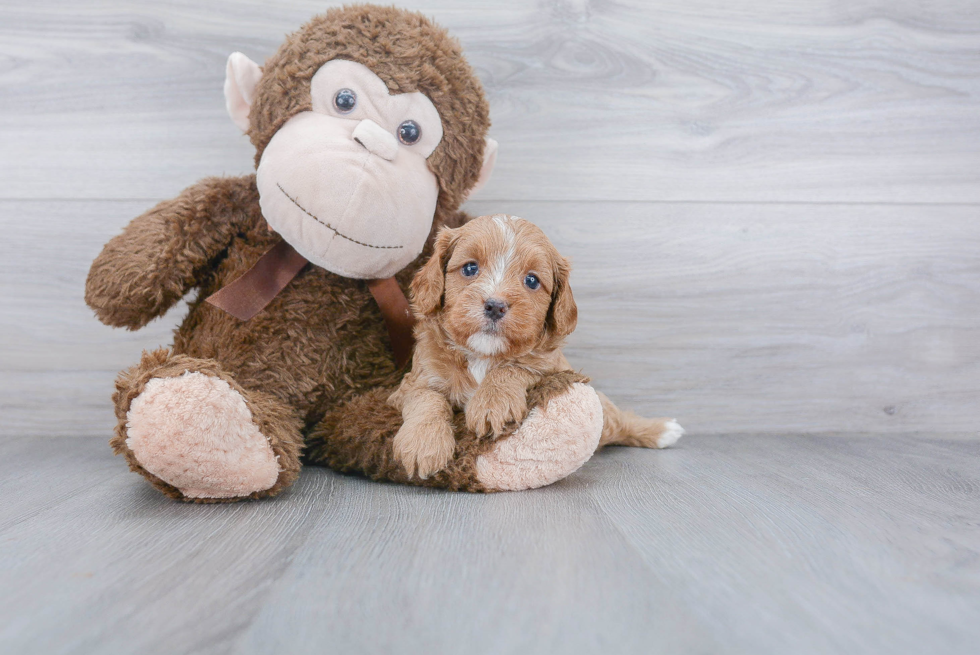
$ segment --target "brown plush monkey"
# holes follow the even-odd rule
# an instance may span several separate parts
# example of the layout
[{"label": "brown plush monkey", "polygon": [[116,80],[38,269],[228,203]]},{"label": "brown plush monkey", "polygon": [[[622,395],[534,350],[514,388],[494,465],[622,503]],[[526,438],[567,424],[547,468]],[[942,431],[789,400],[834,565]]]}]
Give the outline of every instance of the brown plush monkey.
[{"label": "brown plush monkey", "polygon": [[[295,32],[261,68],[237,52],[229,58],[225,91],[229,113],[256,146],[256,175],[205,179],[137,218],[107,244],[93,264],[86,284],[86,301],[104,323],[133,330],[141,328],[195,288],[199,291],[170,348],[144,353],[141,362],[120,374],[113,399],[118,423],[110,445],[157,488],[175,499],[209,502],[273,496],[296,481],[305,445],[307,461],[383,479],[478,491],[535,487],[566,476],[590,457],[598,442],[601,411],[596,395],[580,376],[560,374],[532,391],[529,406],[538,407],[512,437],[489,443],[461,430],[453,464],[429,480],[410,479],[392,463],[390,441],[401,420],[383,401],[405,372],[391,354],[397,335],[385,323],[398,323],[402,291],[423,260],[436,228],[466,221],[458,206],[490,175],[497,145],[486,137],[490,114],[482,89],[455,40],[423,16],[396,9],[363,5],[330,10]],[[373,281],[393,278],[386,289]]]}]

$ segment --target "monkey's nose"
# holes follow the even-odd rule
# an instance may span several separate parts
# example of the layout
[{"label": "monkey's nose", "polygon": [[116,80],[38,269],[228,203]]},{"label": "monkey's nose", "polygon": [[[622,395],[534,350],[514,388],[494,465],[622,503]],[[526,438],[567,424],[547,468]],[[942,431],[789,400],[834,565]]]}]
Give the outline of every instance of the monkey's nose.
[{"label": "monkey's nose", "polygon": [[493,321],[496,321],[502,318],[506,313],[508,308],[507,304],[500,300],[493,298],[486,300],[484,307],[484,314]]},{"label": "monkey's nose", "polygon": [[398,143],[395,136],[370,119],[365,119],[360,121],[352,134],[353,139],[364,147],[370,152],[381,157],[386,160],[391,161],[396,157],[398,150]]}]

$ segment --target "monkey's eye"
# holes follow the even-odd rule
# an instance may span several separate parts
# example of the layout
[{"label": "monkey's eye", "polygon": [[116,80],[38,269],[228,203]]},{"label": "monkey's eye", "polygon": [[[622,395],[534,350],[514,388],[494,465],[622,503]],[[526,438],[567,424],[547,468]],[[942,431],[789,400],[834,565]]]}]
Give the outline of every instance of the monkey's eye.
[{"label": "monkey's eye", "polygon": [[407,145],[411,145],[417,142],[421,136],[421,127],[413,120],[406,120],[399,125],[398,130],[398,137],[401,142]]},{"label": "monkey's eye", "polygon": [[472,277],[476,275],[479,270],[479,265],[475,262],[469,262],[465,263],[461,269],[462,274],[466,277]]},{"label": "monkey's eye", "polygon": [[537,290],[540,286],[540,280],[534,273],[530,273],[525,276],[524,283],[530,290]]},{"label": "monkey's eye", "polygon": [[351,89],[345,88],[338,91],[335,96],[334,101],[335,108],[341,113],[349,113],[356,107],[356,95]]}]

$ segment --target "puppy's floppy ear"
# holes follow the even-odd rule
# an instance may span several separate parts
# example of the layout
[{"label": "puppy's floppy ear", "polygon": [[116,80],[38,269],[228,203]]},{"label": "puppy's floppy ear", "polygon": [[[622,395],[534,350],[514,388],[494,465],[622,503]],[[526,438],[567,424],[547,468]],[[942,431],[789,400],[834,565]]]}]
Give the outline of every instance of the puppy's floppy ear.
[{"label": "puppy's floppy ear", "polygon": [[442,228],[435,239],[433,254],[426,264],[417,272],[410,285],[413,307],[416,313],[427,316],[433,314],[442,307],[444,288],[445,270],[458,238],[458,229]]},{"label": "puppy's floppy ear", "polygon": [[554,282],[551,301],[546,320],[546,333],[551,341],[563,339],[574,331],[577,323],[577,307],[569,283],[569,278],[571,267],[569,260],[555,253],[553,269],[554,273]]}]

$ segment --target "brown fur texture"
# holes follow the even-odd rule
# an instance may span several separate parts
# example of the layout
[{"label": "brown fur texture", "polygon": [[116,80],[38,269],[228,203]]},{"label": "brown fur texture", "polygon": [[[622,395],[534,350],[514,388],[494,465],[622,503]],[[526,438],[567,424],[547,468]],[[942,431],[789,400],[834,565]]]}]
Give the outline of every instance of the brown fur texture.
[{"label": "brown fur texture", "polygon": [[597,392],[603,411],[603,425],[599,448],[607,446],[621,446],[647,448],[660,448],[670,445],[674,442],[664,443],[664,437],[678,429],[673,418],[659,418],[649,419],[640,416],[631,411],[619,408],[604,394]]},{"label": "brown fur texture", "polygon": [[[281,240],[262,217],[254,175],[205,179],[138,217],[108,243],[92,265],[86,284],[85,300],[105,324],[136,330],[163,314],[194,288],[198,292],[175,335],[172,350],[145,353],[142,363],[120,374],[114,399],[119,423],[111,445],[162,492],[177,498],[180,492],[143,470],[125,444],[126,415],[132,401],[150,378],[181,375],[186,369],[221,377],[242,395],[281,460],[283,471],[275,487],[258,495],[273,495],[295,480],[302,438],[329,412],[375,387],[393,388],[404,374],[394,364],[384,321],[365,281],[341,277],[316,266],[307,265],[263,311],[244,323],[201,300],[245,273],[261,256]],[[479,175],[489,118],[487,104],[478,81],[463,57],[458,43],[421,15],[395,9],[359,5],[327,11],[290,36],[265,67],[250,114],[250,136],[256,147],[256,163],[275,131],[296,113],[310,108],[310,78],[323,63],[337,57],[365,64],[384,80],[392,92],[422,91],[434,102],[444,123],[444,138],[428,161],[439,183],[439,200],[432,228],[465,223],[466,217],[456,210]],[[395,276],[403,290],[432,249],[428,245],[418,259]]]},{"label": "brown fur texture", "polygon": [[[467,429],[476,434],[497,437],[512,430],[527,414],[527,391],[544,376],[571,370],[559,347],[577,323],[577,309],[569,283],[570,265],[536,225],[519,218],[500,214],[476,218],[457,229],[443,228],[436,240],[433,256],[412,281],[412,301],[417,320],[415,331],[417,342],[411,370],[388,402],[401,411],[404,424],[393,440],[393,453],[408,474],[426,478],[447,465],[453,454],[453,430],[446,425],[454,410],[464,410]],[[669,421],[645,419],[619,409],[603,395],[603,446],[615,443],[658,447],[658,438]]]},{"label": "brown fur texture", "polygon": [[[501,335],[506,338],[506,349],[494,354],[496,358],[510,360],[535,352],[556,350],[577,325],[577,306],[568,282],[571,269],[570,262],[562,256],[538,227],[523,219],[502,215],[480,217],[459,228],[442,230],[436,241],[433,256],[413,279],[411,284],[413,308],[420,322],[435,319],[450,340],[464,347],[468,338],[485,327],[483,304],[492,297],[506,305],[507,313],[501,322]],[[478,273],[470,279],[461,274],[462,267],[468,263],[478,264]],[[535,274],[541,286],[533,291],[524,285],[526,274]],[[500,280],[491,290],[489,286],[495,275]]]},{"label": "brown fur texture", "polygon": [[[246,497],[275,496],[297,478],[304,443],[308,444],[307,461],[383,479],[472,491],[485,490],[474,476],[474,462],[495,443],[465,430],[459,415],[453,418],[456,430],[455,459],[444,472],[423,482],[392,465],[391,442],[401,423],[398,413],[383,402],[405,374],[394,363],[384,321],[365,281],[342,277],[312,265],[306,266],[259,314],[243,322],[202,300],[241,276],[281,240],[262,216],[254,174],[240,177],[204,179],[137,218],[108,243],[92,265],[86,284],[85,300],[103,323],[136,331],[196,289],[186,317],[176,331],[172,348],[145,353],[140,363],[120,374],[113,399],[118,422],[111,446],[158,489],[170,497],[197,502],[223,502],[240,498],[191,498],[144,468],[126,442],[130,408],[151,381],[194,373],[222,379],[231,393],[241,395],[258,432],[267,439],[281,469],[273,486]],[[489,118],[484,96],[456,41],[420,15],[394,9],[359,5],[326,12],[292,35],[266,64],[248,117],[258,159],[274,133],[294,114],[310,108],[310,78],[324,62],[339,57],[367,65],[395,92],[422,91],[434,102],[444,123],[444,139],[427,161],[440,186],[432,230],[463,225],[468,218],[457,209],[479,176]],[[523,413],[570,388],[582,378],[565,371],[531,385]],[[402,290],[432,251],[432,238],[420,256],[395,277]],[[556,311],[551,317],[558,340],[568,316]],[[505,438],[514,425],[507,425],[499,438]]]},{"label": "brown fur texture", "polygon": [[140,363],[121,373],[116,381],[116,390],[113,396],[117,420],[115,432],[110,444],[116,454],[123,454],[131,469],[147,478],[153,486],[169,497],[201,503],[229,502],[241,498],[187,498],[176,488],[145,470],[126,444],[127,432],[127,414],[133,401],[143,391],[150,379],[176,377],[189,371],[202,373],[223,379],[244,398],[260,431],[268,438],[280,465],[280,473],[275,485],[266,490],[250,494],[249,498],[261,498],[275,495],[295,481],[301,468],[300,457],[303,448],[302,425],[290,408],[272,395],[256,390],[248,390],[239,385],[233,377],[220,369],[216,362],[173,353],[166,349],[144,352]]},{"label": "brown fur texture", "polygon": [[[253,175],[239,178],[208,178],[191,187],[175,199],[164,202],[131,223],[122,234],[110,241],[91,268],[85,299],[104,323],[136,329],[163,313],[194,286],[199,292],[174,337],[173,352],[212,361],[245,388],[266,391],[290,406],[309,428],[331,407],[375,386],[394,384],[402,375],[394,365],[382,316],[365,282],[342,277],[309,265],[259,314],[248,321],[241,321],[200,300],[240,276],[281,238],[267,228],[258,204]],[[406,288],[414,266],[396,276]]]},{"label": "brown fur texture", "polygon": [[249,115],[249,136],[256,149],[256,166],[270,139],[291,116],[311,109],[310,86],[312,77],[323,64],[336,58],[364,64],[382,79],[392,93],[421,92],[429,98],[439,112],[443,125],[443,139],[428,159],[430,168],[436,173],[440,185],[436,224],[449,221],[477,180],[481,169],[485,135],[490,125],[489,110],[481,85],[464,57],[458,41],[421,14],[395,8],[370,5],[352,5],[341,8],[334,8],[314,18],[287,39],[275,54],[266,61]]},{"label": "brown fur texture", "polygon": [[[453,409],[465,409],[467,428],[476,433],[498,435],[526,415],[526,392],[543,374],[570,369],[557,346],[574,328],[578,313],[567,282],[570,266],[538,227],[522,219],[501,215],[478,217],[460,228],[443,230],[437,238],[433,256],[412,281],[412,303],[418,321],[415,332],[417,341],[412,370],[388,401],[401,411],[405,422],[394,441],[395,454],[409,472],[424,478],[446,465],[452,455],[453,434],[446,424]],[[501,314],[497,320],[490,320],[484,306],[489,302],[497,303]],[[527,275],[535,275],[541,283],[533,290],[524,283]],[[476,273],[467,276],[463,266],[476,267]],[[551,318],[558,314],[560,323]]]},{"label": "brown fur texture", "polygon": [[[484,493],[494,491],[477,480],[476,460],[493,447],[495,439],[479,436],[465,427],[465,414],[459,410],[453,414],[452,424],[457,437],[454,457],[446,467],[426,479],[410,476],[394,456],[392,443],[402,421],[400,412],[386,403],[393,388],[380,388],[359,396],[326,416],[319,426],[308,434],[305,458],[308,463],[325,465],[337,471],[363,475],[378,482],[384,480],[406,484],[459,491]],[[565,393],[573,383],[588,383],[588,377],[569,371],[562,371],[543,376],[527,391],[527,412],[546,405],[552,399]],[[506,438],[517,428],[516,424],[511,426],[498,438]]]},{"label": "brown fur texture", "polygon": [[[404,373],[395,367],[383,318],[364,281],[345,278],[311,265],[307,267],[259,314],[245,323],[201,300],[243,274],[281,238],[269,230],[259,208],[253,175],[236,178],[207,178],[134,220],[123,233],[110,241],[92,265],[86,288],[86,301],[104,323],[136,330],[162,314],[194,287],[199,290],[175,336],[171,356],[192,358],[193,364],[177,370],[158,370],[162,351],[145,354],[141,364],[120,375],[114,400],[119,423],[112,448],[126,455],[131,467],[171,497],[180,493],[141,469],[125,445],[125,420],[129,405],[150,376],[167,377],[192,370],[220,376],[243,393],[257,417],[252,398],[265,397],[289,414],[295,427],[290,440],[313,428],[327,411],[374,387],[395,385]],[[395,277],[405,290],[417,263]],[[295,480],[295,475],[282,478],[275,488],[260,495],[271,495]]]}]

